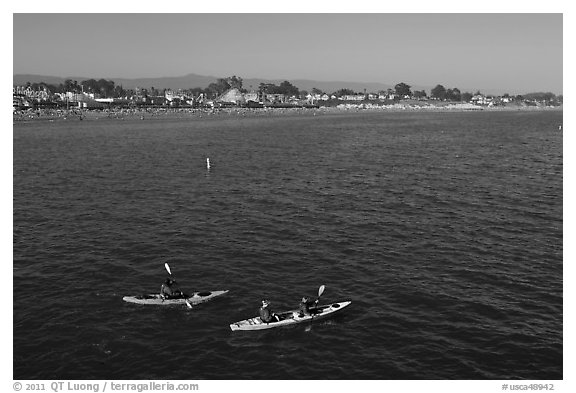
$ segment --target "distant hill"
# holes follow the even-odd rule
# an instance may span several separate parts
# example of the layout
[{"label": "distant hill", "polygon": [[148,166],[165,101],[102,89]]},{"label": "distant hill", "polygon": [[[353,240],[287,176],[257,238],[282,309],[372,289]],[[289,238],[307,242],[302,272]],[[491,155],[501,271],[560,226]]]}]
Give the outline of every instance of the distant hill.
[{"label": "distant hill", "polygon": [[64,82],[65,79],[73,79],[71,78],[63,78],[51,76],[38,75],[32,74],[17,74],[13,76],[13,86],[24,86],[27,82],[34,83],[38,83],[42,82],[54,85],[57,85]]},{"label": "distant hill", "polygon": [[[104,79],[114,81],[115,85],[120,85],[125,89],[133,89],[137,87],[163,89],[178,89],[205,88],[223,76],[206,76],[191,73],[187,75],[178,77],[134,78],[133,79],[109,77],[62,77],[28,74],[13,74],[13,85],[24,85],[28,82],[33,83],[43,82],[56,85],[63,83],[68,78],[79,82],[90,79]],[[344,88],[359,92],[376,92],[393,88],[396,83],[403,82],[410,84],[410,81],[396,81],[390,84],[375,82],[320,81],[302,79],[275,79],[243,78],[243,87],[248,90],[256,90],[261,83],[270,83],[278,85],[287,80],[300,90],[305,90],[309,92],[315,87],[326,93],[331,93]],[[411,85],[411,91],[424,90],[429,94],[433,86]],[[495,89],[482,89],[483,94],[503,94]],[[468,91],[473,93],[477,90],[459,86],[458,88],[463,92]],[[445,85],[446,88],[454,87]]]},{"label": "distant hill", "polygon": [[17,74],[13,76],[13,85],[24,85],[28,82],[33,83],[38,83],[43,82],[56,85],[62,83],[67,79],[75,80],[79,82],[90,79],[104,79],[114,81],[115,85],[120,85],[126,89],[132,89],[137,87],[146,88],[154,87],[157,89],[176,89],[181,88],[185,89],[197,87],[206,88],[210,83],[214,82],[219,78],[211,76],[205,76],[194,74],[190,74],[179,77],[138,78],[130,79],[126,78],[104,77],[100,76],[94,77],[58,77],[41,75],[23,74]]},{"label": "distant hill", "polygon": [[[28,82],[33,83],[38,83],[43,82],[56,85],[63,83],[67,79],[75,80],[79,82],[90,79],[104,79],[114,81],[115,85],[120,85],[126,89],[132,89],[137,87],[146,88],[153,87],[157,89],[188,89],[197,87],[202,88],[206,88],[209,84],[217,81],[218,76],[206,76],[193,74],[177,77],[137,78],[132,79],[108,77],[59,77],[29,74],[17,74],[13,76],[13,85],[24,85]],[[321,81],[298,79],[299,80],[280,79],[269,79],[251,78],[247,79],[243,78],[243,87],[248,90],[252,89],[256,90],[261,83],[270,83],[278,85],[285,80],[287,80],[300,90],[311,91],[314,87],[328,93],[331,93],[344,88],[350,89],[356,92],[376,92],[390,88],[394,86],[381,83],[359,82],[327,81]]]}]

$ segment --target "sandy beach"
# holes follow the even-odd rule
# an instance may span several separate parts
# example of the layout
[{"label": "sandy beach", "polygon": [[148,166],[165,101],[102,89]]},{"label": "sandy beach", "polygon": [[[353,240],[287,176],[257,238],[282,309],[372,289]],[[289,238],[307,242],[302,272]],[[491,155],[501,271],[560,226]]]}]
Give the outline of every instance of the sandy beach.
[{"label": "sandy beach", "polygon": [[389,105],[378,105],[369,103],[351,104],[347,103],[332,107],[306,108],[213,108],[162,108],[128,109],[81,110],[76,108],[69,110],[43,109],[39,110],[13,111],[13,123],[32,121],[72,121],[121,120],[156,120],[182,118],[197,119],[217,119],[233,117],[263,117],[286,116],[312,116],[356,112],[396,112],[415,111],[454,112],[477,111],[561,111],[563,107],[515,105],[499,106],[480,106],[467,103],[425,102],[402,102]]}]

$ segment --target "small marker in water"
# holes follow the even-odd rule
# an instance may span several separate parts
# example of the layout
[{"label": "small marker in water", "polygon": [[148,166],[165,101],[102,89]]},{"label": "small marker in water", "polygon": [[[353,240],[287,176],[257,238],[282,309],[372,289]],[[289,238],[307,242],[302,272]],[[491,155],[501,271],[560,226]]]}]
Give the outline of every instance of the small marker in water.
[{"label": "small marker in water", "polygon": [[208,158],[206,158],[206,163],[207,169],[210,169],[210,159]]}]

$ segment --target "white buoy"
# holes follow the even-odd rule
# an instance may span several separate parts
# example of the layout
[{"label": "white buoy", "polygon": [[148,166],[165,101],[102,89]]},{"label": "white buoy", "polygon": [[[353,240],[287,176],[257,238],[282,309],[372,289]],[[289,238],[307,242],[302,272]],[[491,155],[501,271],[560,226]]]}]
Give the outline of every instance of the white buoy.
[{"label": "white buoy", "polygon": [[560,125],[559,128],[560,131],[562,131],[562,125]]},{"label": "white buoy", "polygon": [[206,158],[206,163],[207,169],[210,169],[210,159],[208,158]]}]

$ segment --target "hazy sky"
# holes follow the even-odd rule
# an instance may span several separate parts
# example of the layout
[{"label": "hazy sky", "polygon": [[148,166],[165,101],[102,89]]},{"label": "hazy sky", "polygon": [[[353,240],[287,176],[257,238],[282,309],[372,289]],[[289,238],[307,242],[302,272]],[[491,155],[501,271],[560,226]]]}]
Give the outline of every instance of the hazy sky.
[{"label": "hazy sky", "polygon": [[563,94],[563,15],[558,13],[502,14],[392,14],[388,13],[288,14],[190,14],[149,13],[145,14],[21,14],[13,14],[13,70],[15,74],[29,73],[65,77],[69,76],[94,78],[182,76],[191,73],[220,77],[235,75],[245,78],[294,79],[311,79],[327,81],[351,81],[432,86],[442,84],[447,88],[499,90],[513,94],[537,91],[550,91],[556,94]]}]

